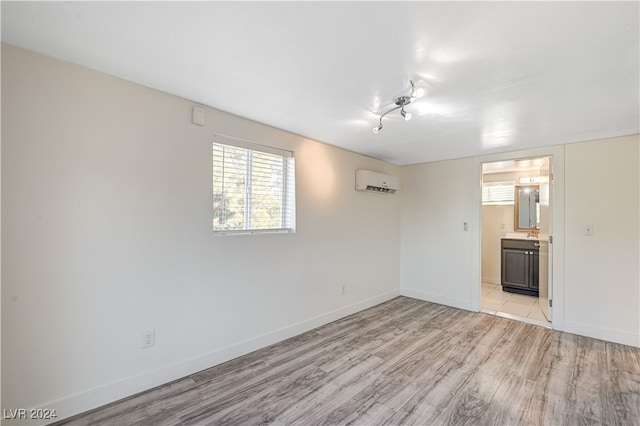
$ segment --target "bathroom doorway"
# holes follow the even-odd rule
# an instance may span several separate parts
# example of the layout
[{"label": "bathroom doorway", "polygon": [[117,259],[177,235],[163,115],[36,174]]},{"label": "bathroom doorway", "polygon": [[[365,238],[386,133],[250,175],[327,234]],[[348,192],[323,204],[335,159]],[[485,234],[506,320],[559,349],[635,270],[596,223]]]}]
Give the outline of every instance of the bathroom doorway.
[{"label": "bathroom doorway", "polygon": [[552,312],[549,299],[552,292],[550,239],[552,210],[550,186],[552,182],[551,166],[552,156],[499,161],[482,164],[481,247],[481,311],[487,313],[547,327],[551,327]]}]

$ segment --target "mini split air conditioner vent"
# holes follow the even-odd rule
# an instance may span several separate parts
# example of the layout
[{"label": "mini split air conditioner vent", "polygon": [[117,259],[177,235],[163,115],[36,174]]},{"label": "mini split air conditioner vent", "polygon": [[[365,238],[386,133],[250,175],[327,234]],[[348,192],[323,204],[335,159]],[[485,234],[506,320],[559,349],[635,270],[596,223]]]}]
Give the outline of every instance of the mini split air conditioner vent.
[{"label": "mini split air conditioner vent", "polygon": [[383,174],[367,170],[356,170],[356,184],[355,189],[359,191],[364,191],[393,194],[397,192],[399,188],[399,180],[397,177],[385,175]]}]

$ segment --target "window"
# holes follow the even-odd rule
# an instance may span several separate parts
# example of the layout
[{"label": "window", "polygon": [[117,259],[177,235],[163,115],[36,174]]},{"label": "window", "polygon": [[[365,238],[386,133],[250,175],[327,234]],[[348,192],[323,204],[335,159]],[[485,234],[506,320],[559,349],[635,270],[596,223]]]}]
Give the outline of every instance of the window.
[{"label": "window", "polygon": [[213,144],[213,231],[218,234],[272,232],[295,232],[295,166],[293,152],[278,149],[227,137],[215,136]]},{"label": "window", "polygon": [[515,181],[507,181],[505,182],[489,182],[483,183],[482,192],[482,205],[514,205],[514,197]]}]

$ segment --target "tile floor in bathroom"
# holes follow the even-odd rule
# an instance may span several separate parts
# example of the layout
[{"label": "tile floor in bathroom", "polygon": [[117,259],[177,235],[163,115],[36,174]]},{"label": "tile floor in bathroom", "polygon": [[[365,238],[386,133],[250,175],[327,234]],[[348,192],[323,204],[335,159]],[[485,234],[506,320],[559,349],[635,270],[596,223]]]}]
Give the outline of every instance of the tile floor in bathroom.
[{"label": "tile floor in bathroom", "polygon": [[487,283],[482,283],[482,298],[481,307],[490,314],[504,313],[543,322],[549,324],[541,310],[537,297],[505,292],[500,285]]}]

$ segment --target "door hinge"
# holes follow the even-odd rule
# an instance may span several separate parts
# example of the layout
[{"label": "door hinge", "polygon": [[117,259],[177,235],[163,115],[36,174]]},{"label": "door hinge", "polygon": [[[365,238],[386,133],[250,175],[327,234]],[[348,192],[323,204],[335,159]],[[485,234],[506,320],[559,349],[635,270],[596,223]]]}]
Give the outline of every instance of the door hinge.
[{"label": "door hinge", "polygon": [[548,304],[550,308],[553,307],[552,299],[549,299],[548,302]]},{"label": "door hinge", "polygon": [[554,181],[554,174],[552,173],[550,173],[549,178],[550,182],[553,183]]},{"label": "door hinge", "polygon": [[549,236],[549,243],[552,244],[553,244],[553,236]]}]

